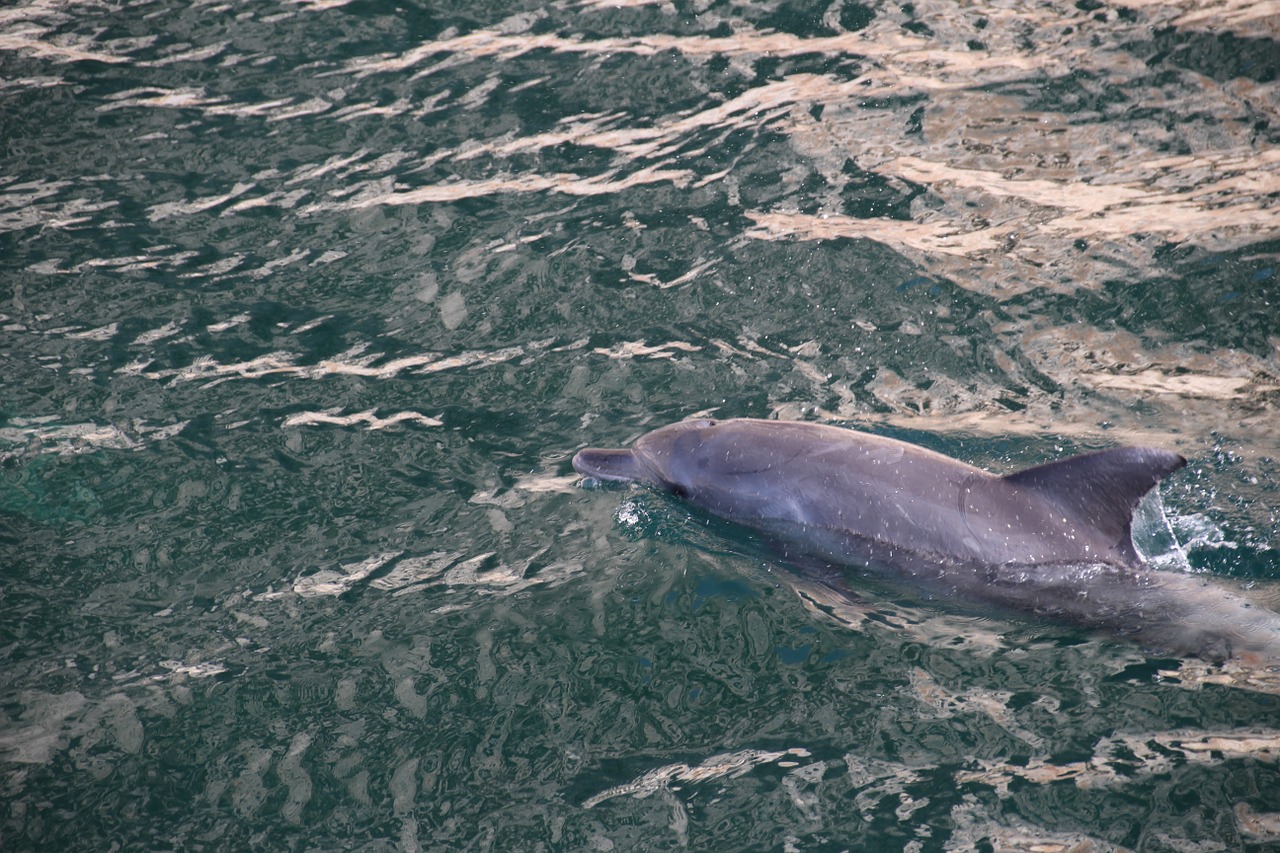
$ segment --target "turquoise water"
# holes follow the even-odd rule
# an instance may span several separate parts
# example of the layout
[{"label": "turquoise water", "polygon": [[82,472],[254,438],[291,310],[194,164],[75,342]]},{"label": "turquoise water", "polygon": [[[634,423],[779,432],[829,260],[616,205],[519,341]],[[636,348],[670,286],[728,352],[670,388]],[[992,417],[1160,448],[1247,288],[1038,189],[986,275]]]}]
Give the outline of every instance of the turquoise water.
[{"label": "turquoise water", "polygon": [[[996,472],[1126,442],[1170,447],[1191,461],[1162,488],[1164,515],[1181,546],[1163,564],[1270,595],[1279,574],[1280,394],[1280,28],[1256,4],[953,4],[566,2],[519,5],[51,0],[0,10],[0,792],[0,844],[6,850],[207,849],[1237,850],[1280,844],[1280,705],[1267,671],[1147,657],[1140,648],[1053,625],[868,590],[870,616],[859,616],[732,530],[710,529],[678,503],[644,490],[582,488],[568,461],[580,446],[619,446],[652,427],[698,413],[832,422],[918,442]],[[1161,541],[1158,512],[1141,532]]]}]

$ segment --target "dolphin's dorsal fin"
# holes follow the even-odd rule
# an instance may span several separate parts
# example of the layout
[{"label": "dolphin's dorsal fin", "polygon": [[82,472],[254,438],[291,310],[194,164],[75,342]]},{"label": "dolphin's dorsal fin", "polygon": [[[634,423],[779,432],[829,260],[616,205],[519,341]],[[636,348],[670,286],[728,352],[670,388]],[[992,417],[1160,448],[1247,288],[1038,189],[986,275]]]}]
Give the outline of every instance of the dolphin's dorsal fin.
[{"label": "dolphin's dorsal fin", "polygon": [[1031,489],[1060,508],[1079,523],[1090,525],[1115,543],[1120,553],[1133,565],[1141,562],[1132,544],[1131,532],[1132,514],[1144,495],[1166,476],[1186,465],[1186,459],[1179,454],[1155,448],[1137,447],[1122,447],[1077,456],[1026,469],[1002,478],[1017,488]]}]

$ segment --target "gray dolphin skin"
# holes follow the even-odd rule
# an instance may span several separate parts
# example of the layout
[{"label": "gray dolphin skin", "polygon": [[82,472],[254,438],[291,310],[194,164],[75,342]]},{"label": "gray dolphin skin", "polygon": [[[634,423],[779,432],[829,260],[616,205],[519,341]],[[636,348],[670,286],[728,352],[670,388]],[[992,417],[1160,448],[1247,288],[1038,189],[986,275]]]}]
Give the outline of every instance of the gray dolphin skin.
[{"label": "gray dolphin skin", "polygon": [[908,442],[812,423],[748,419],[682,421],[647,433],[625,449],[582,449],[572,462],[582,476],[604,481],[628,481],[653,485],[709,513],[761,532],[786,555],[884,578],[907,581],[939,597],[955,596],[1108,631],[1131,638],[1155,653],[1194,656],[1216,661],[1243,654],[1280,658],[1280,616],[1193,575],[1153,570],[1145,566],[1131,539],[1132,514],[1145,494],[1186,462],[1182,455],[1154,448],[1123,447],[1075,456],[1000,477]]}]

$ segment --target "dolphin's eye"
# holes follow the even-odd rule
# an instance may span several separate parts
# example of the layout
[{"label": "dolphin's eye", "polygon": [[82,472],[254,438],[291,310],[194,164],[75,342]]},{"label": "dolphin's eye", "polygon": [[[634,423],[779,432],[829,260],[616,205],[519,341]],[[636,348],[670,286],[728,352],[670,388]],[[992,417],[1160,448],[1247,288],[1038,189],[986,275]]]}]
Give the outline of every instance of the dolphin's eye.
[{"label": "dolphin's eye", "polygon": [[670,493],[678,498],[683,499],[688,498],[688,492],[687,488],[679,484],[672,484],[668,487]]}]

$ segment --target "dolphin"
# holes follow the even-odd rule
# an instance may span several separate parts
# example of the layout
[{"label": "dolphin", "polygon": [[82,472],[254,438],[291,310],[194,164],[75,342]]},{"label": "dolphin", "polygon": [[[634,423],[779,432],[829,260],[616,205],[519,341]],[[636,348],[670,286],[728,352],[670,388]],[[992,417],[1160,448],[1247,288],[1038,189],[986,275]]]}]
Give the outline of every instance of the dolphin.
[{"label": "dolphin", "polygon": [[710,514],[758,531],[793,562],[848,568],[868,576],[908,582],[942,599],[956,597],[1112,632],[1136,640],[1152,652],[1218,661],[1240,655],[1280,660],[1280,617],[1198,576],[1153,569],[1143,561],[1132,541],[1132,514],[1146,493],[1187,463],[1178,453],[1147,447],[1120,447],[1076,456],[998,476],[917,445],[848,429],[810,423],[752,419],[691,419],[644,433],[626,449],[583,448],[572,459],[573,468],[587,479],[648,483]]}]

